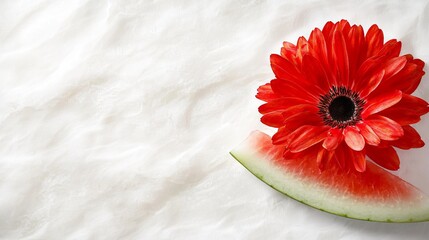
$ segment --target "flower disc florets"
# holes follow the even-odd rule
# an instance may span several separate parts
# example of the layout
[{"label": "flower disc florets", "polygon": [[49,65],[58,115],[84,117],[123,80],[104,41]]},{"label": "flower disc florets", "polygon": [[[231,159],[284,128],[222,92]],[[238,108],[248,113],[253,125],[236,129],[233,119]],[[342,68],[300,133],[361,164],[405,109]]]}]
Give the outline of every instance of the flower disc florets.
[{"label": "flower disc florets", "polygon": [[320,115],[326,125],[343,129],[348,126],[355,125],[361,120],[361,113],[365,104],[364,100],[360,99],[359,94],[343,86],[339,87],[333,86],[329,92],[321,97],[318,106]]}]

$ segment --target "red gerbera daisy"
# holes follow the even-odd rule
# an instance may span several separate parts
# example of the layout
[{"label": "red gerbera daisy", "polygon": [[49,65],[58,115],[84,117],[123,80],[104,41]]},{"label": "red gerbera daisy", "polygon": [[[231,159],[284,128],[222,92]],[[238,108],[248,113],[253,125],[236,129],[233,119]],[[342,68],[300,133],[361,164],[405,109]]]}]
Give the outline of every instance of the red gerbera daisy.
[{"label": "red gerbera daisy", "polygon": [[278,128],[277,133],[272,136],[273,145],[285,145],[284,159],[317,160],[322,171],[327,164],[338,164],[344,168],[353,167],[362,173],[366,168],[366,155],[385,169],[398,170],[400,162],[394,147],[403,149],[418,148],[425,145],[420,136],[410,124],[418,122],[421,116],[429,111],[428,103],[420,98],[411,95],[418,86],[423,75],[424,62],[409,54],[400,56],[401,43],[395,39],[384,42],[383,32],[375,25],[371,26],[365,36],[362,26],[351,25],[345,20],[336,23],[328,22],[322,30],[315,28],[307,41],[303,36],[299,38],[296,45],[284,41],[280,55],[274,54],[270,56],[271,66],[276,78],[269,83],[259,87],[256,97],[267,102],[258,108],[262,116],[261,121],[266,125]]}]

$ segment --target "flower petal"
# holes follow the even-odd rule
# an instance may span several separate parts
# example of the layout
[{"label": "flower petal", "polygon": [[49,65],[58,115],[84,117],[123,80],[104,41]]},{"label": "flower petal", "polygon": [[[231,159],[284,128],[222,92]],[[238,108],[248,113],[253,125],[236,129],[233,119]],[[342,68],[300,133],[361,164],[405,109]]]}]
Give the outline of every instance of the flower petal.
[{"label": "flower petal", "polygon": [[306,104],[305,100],[299,98],[293,97],[282,97],[284,98],[279,98],[268,102],[262,105],[258,108],[258,111],[262,114],[266,114],[272,112],[279,111],[283,111],[289,108],[298,104]]},{"label": "flower petal", "polygon": [[408,61],[405,65],[400,71],[388,79],[384,79],[378,88],[376,93],[383,92],[395,90],[400,90],[405,93],[410,94],[416,89],[420,82],[422,77],[425,73],[423,70],[424,62],[419,59],[413,59],[412,55],[409,54],[404,56]]},{"label": "flower petal", "polygon": [[390,108],[383,110],[379,114],[387,117],[395,121],[401,125],[407,125],[419,122],[421,116],[429,112],[429,108],[428,103],[424,100],[417,97],[406,94],[403,93],[400,101],[396,104]]},{"label": "flower petal", "polygon": [[401,149],[421,148],[425,145],[417,131],[412,127],[408,125],[406,126],[402,126],[402,127],[404,131],[404,136],[397,140],[391,142],[392,145]]},{"label": "flower petal", "polygon": [[324,141],[322,145],[326,150],[331,151],[335,150],[342,141],[343,139],[343,135],[342,130],[341,130],[337,128],[333,128],[329,130],[327,136]]},{"label": "flower petal", "polygon": [[403,82],[402,80],[403,83],[408,83],[408,87],[403,87],[403,92],[410,94],[414,92],[420,83],[422,77],[425,73],[423,70],[423,68],[425,64],[422,60],[418,59],[414,59],[410,61],[417,66],[417,70],[414,73],[409,75],[408,78],[402,78]]},{"label": "flower petal", "polygon": [[380,30],[376,24],[373,24],[368,30],[367,35],[366,33],[367,57],[375,56],[374,55],[378,52],[379,52],[383,45],[384,40],[384,36],[382,30]]},{"label": "flower petal", "polygon": [[408,88],[410,84],[411,84],[409,79],[415,76],[418,71],[419,73],[419,70],[416,64],[411,63],[407,63],[401,71],[393,76],[387,79],[385,79],[381,82],[379,86],[375,92],[378,93],[389,92],[393,90],[404,90]]},{"label": "flower petal", "polygon": [[289,145],[291,139],[290,136],[293,131],[291,131],[291,129],[284,127],[280,127],[276,133],[272,136],[272,143],[275,145]]},{"label": "flower petal", "polygon": [[424,100],[418,97],[407,94],[402,94],[402,98],[400,102],[393,107],[403,107],[415,110],[416,111],[421,115],[425,114],[429,112],[429,104]]},{"label": "flower petal", "polygon": [[261,122],[269,126],[277,128],[282,127],[284,124],[285,119],[283,116],[282,112],[272,112],[267,114],[266,114],[261,117]]},{"label": "flower petal", "polygon": [[317,157],[320,147],[316,145],[317,146],[313,146],[303,151],[297,153],[289,152],[291,151],[287,149],[284,151],[283,158],[283,159],[288,160],[307,161],[313,161],[318,158]]},{"label": "flower petal", "polygon": [[383,78],[385,73],[384,70],[380,70],[371,75],[372,74],[368,75],[362,79],[362,84],[358,87],[357,91],[360,92],[360,96],[363,98],[365,98],[367,96],[377,88],[381,82]]},{"label": "flower petal", "polygon": [[404,133],[402,127],[396,122],[386,117],[378,115],[372,115],[370,118],[365,121],[373,130],[378,136],[380,139],[389,141],[396,140],[403,136]]},{"label": "flower petal", "polygon": [[[409,94],[413,93],[417,88],[420,83],[422,78],[425,73],[424,71],[419,71],[412,76],[408,78],[408,83],[408,87],[403,87],[403,92]],[[407,80],[405,79],[403,79],[405,83]]]},{"label": "flower petal", "polygon": [[[286,126],[284,127],[279,128],[277,132],[273,135],[272,140],[273,144],[276,145],[284,145],[288,147],[294,142],[295,142],[300,139],[301,139],[305,140],[303,142],[308,140],[308,136],[309,138],[322,129],[326,128],[322,126],[321,126],[302,125],[295,129],[291,129],[291,128]],[[303,150],[315,144],[311,144],[311,145],[305,147]],[[293,151],[289,148],[290,151],[294,153],[299,151]],[[307,135],[307,138],[306,138],[302,136]]]},{"label": "flower petal", "polygon": [[335,25],[332,21],[328,21],[324,26],[322,30],[322,32],[324,36],[325,39],[328,39],[331,35],[335,26]]},{"label": "flower petal", "polygon": [[325,168],[328,162],[330,162],[333,157],[335,152],[333,151],[327,151],[326,149],[322,148],[319,149],[316,160],[320,171],[323,171]]},{"label": "flower petal", "polygon": [[285,119],[284,125],[288,128],[292,130],[294,130],[304,125],[320,126],[324,125],[321,119],[317,114],[305,112],[303,112],[292,116],[286,116]]},{"label": "flower petal", "polygon": [[332,65],[331,63],[333,73],[337,73],[336,78],[336,82],[338,86],[349,86],[349,63],[346,44],[342,32],[338,31],[334,31],[334,35],[333,40],[331,52],[332,54]]},{"label": "flower petal", "polygon": [[270,59],[272,69],[276,77],[276,78],[281,79],[298,81],[302,78],[300,73],[296,67],[291,63],[282,57],[276,54],[271,54]]},{"label": "flower petal", "polygon": [[425,62],[420,59],[414,59],[412,55],[410,54],[405,55],[407,56],[411,63],[416,64],[418,67],[423,69],[424,65],[425,67]]},{"label": "flower petal", "polygon": [[355,26],[352,26],[349,33],[348,32],[347,50],[349,59],[350,79],[354,79],[356,73],[359,67],[366,56],[366,54],[365,49],[366,51],[364,32],[362,26],[358,26],[354,25]]},{"label": "flower petal", "polygon": [[361,134],[365,139],[367,144],[375,146],[379,145],[381,140],[380,139],[370,126],[363,122],[361,122],[356,125],[359,129]]},{"label": "flower petal", "polygon": [[282,114],[286,119],[297,114],[300,114],[304,112],[308,113],[312,113],[315,115],[317,115],[318,109],[316,106],[309,104],[298,104],[293,106],[292,106],[284,110]]},{"label": "flower petal", "polygon": [[403,56],[399,57],[393,58],[387,61],[384,68],[385,72],[385,79],[389,79],[391,77],[395,75],[403,69],[407,62],[407,60],[405,56]]},{"label": "flower petal", "polygon": [[399,56],[401,48],[402,43],[401,42],[396,40],[397,39],[392,39],[388,41],[387,41],[376,55],[377,57],[381,57],[384,59],[388,59]]},{"label": "flower petal", "polygon": [[365,140],[364,138],[355,127],[353,127],[349,126],[345,128],[343,133],[344,135],[344,139],[347,145],[352,149],[356,151],[360,151],[364,148],[365,144]]},{"label": "flower petal", "polygon": [[343,33],[348,33],[351,27],[349,22],[347,20],[343,19],[341,20],[335,24],[334,32],[335,31],[339,31]]},{"label": "flower petal", "polygon": [[303,56],[304,56],[309,53],[309,46],[308,41],[305,39],[306,38],[301,36],[301,37],[298,38],[297,45],[297,52],[296,56],[297,58],[297,62],[298,66],[300,66],[302,62]]},{"label": "flower petal", "polygon": [[377,96],[373,98],[368,99],[368,101],[367,105],[361,113],[363,118],[365,118],[370,115],[377,113],[394,105],[400,101],[402,97],[402,92],[398,90],[392,92],[383,94],[384,95]]},{"label": "flower petal", "polygon": [[296,64],[296,60],[295,58],[297,50],[297,47],[293,44],[285,41],[284,43],[283,41],[283,46],[281,49],[281,56],[288,60],[290,62]]},{"label": "flower petal", "polygon": [[326,91],[324,92],[328,92],[328,91],[333,83],[334,82],[330,82],[329,78],[328,78],[323,66],[322,65],[317,59],[310,55],[305,55],[303,59],[302,66],[306,71],[304,73],[306,78],[308,82],[314,83],[316,86],[320,87],[322,91],[319,92],[321,92]]},{"label": "flower petal", "polygon": [[311,102],[316,103],[319,101],[319,96],[322,91],[317,87],[312,87],[307,84],[303,79],[299,80],[289,80],[279,79],[275,79],[270,82],[271,83],[271,87],[276,94],[285,97],[294,97],[304,99]]},{"label": "flower petal", "polygon": [[366,148],[366,153],[368,156],[370,158],[376,163],[382,167],[383,167],[390,170],[398,170],[400,165],[400,161],[398,156],[394,148],[390,146],[384,148],[380,148],[370,146]]},{"label": "flower petal", "polygon": [[338,163],[342,169],[349,170],[355,169],[360,172],[364,172],[366,169],[366,162],[365,155],[364,151],[355,151],[350,148],[344,144],[340,144],[336,151],[335,152],[335,157]]},{"label": "flower petal", "polygon": [[361,97],[366,97],[370,93],[376,89],[382,82],[384,75],[384,70],[382,67],[383,61],[379,59],[369,58],[364,61],[360,66],[356,74],[355,80],[351,83],[351,89],[356,92],[360,93]]},{"label": "flower petal", "polygon": [[350,161],[349,163],[350,158],[348,155],[350,149],[351,152],[351,150],[345,143],[340,143],[335,151],[335,153],[334,157],[341,169],[345,170],[350,168]]},{"label": "flower petal", "polygon": [[414,109],[407,108],[403,107],[392,107],[380,112],[379,114],[383,116],[387,117],[393,120],[402,126],[416,123],[420,121],[422,119],[420,118],[421,114],[419,112]]},{"label": "flower petal", "polygon": [[364,172],[366,169],[366,162],[365,153],[362,151],[355,151],[351,149],[349,149],[349,155],[352,161],[355,168],[358,172]]},{"label": "flower petal", "polygon": [[268,84],[261,85],[257,90],[256,98],[257,98],[263,101],[267,102],[273,100],[277,98],[279,98],[279,96],[273,92],[271,87],[270,83],[266,83]]},{"label": "flower petal", "polygon": [[311,47],[310,50],[311,55],[317,59],[321,64],[324,68],[328,69],[329,67],[328,54],[328,50],[327,45],[325,39],[321,30],[317,28],[315,28],[311,33],[308,41]]},{"label": "flower petal", "polygon": [[288,148],[292,152],[299,152],[304,150],[318,143],[323,140],[326,136],[329,127],[325,126],[303,126],[295,131],[296,133]]}]

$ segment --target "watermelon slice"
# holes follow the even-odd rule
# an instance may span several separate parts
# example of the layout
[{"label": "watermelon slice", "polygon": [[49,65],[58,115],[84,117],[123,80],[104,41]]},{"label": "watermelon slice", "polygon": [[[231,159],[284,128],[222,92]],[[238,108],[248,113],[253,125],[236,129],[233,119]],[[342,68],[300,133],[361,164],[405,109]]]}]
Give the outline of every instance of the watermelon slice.
[{"label": "watermelon slice", "polygon": [[282,160],[282,147],[272,145],[271,138],[262,132],[255,131],[238,147],[231,151],[231,155],[254,175],[270,186],[294,199],[310,206],[327,212],[346,217],[363,220],[385,222],[414,222],[429,221],[429,197],[407,182],[372,163],[368,161],[367,170],[362,173],[355,171],[346,172],[333,164],[323,172],[319,171],[316,161]]}]

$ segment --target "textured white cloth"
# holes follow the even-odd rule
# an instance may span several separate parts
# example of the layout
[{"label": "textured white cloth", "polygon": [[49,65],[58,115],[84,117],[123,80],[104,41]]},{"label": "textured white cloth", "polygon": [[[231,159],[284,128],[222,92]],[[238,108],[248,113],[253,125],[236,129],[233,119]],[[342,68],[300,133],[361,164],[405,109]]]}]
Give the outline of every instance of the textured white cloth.
[{"label": "textured white cloth", "polygon": [[[260,124],[257,108],[262,103],[254,98],[257,87],[273,78],[269,63],[269,55],[279,51],[283,40],[295,42],[300,35],[308,36],[313,27],[322,27],[327,20],[337,21],[343,18],[367,28],[375,22],[384,30],[386,39],[397,38],[403,42],[403,50],[429,63],[429,1],[358,0],[354,1],[326,0],[298,1],[214,1],[84,0],[62,1],[40,0],[1,0],[0,5],[0,239],[293,239],[428,239],[429,223],[407,224],[381,224],[345,219],[310,208],[286,197],[259,181],[227,154],[255,128],[273,134],[273,129]],[[403,164],[398,174],[429,194],[429,147],[399,153]],[[429,77],[425,76],[416,94],[429,101]],[[416,127],[429,143],[428,115]]]}]

